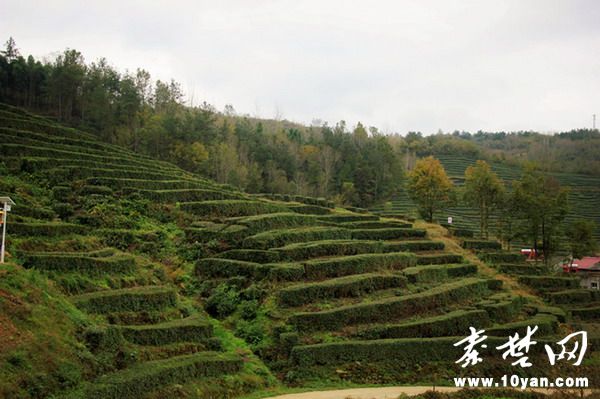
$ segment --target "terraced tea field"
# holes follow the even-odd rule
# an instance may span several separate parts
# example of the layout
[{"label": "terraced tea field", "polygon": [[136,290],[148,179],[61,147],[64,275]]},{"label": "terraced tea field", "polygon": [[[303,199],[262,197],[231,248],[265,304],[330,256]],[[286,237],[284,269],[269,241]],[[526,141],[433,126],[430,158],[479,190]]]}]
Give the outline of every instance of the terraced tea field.
[{"label": "terraced tea field", "polygon": [[[583,218],[596,221],[598,227],[595,233],[595,238],[600,241],[600,177],[563,173],[549,173],[559,181],[561,185],[570,189],[569,199],[571,210],[566,220],[567,224],[575,219]],[[449,208],[439,215],[440,221],[445,221],[450,215],[453,219],[453,224],[458,228],[464,228],[479,232],[479,217],[477,211],[473,208],[462,205]],[[477,158],[456,157],[445,155],[435,156],[440,160],[449,176],[458,187],[464,184],[464,173],[467,168],[476,163]],[[417,216],[415,205],[408,196],[406,192],[402,192],[390,204],[374,206],[371,210],[379,214]],[[492,169],[508,186],[511,181],[521,178],[521,170],[517,167],[499,163],[490,163]],[[490,222],[492,230],[498,219],[498,214],[492,214]]]},{"label": "terraced tea field", "polygon": [[[9,106],[0,106],[0,152],[3,164],[0,195],[10,195],[17,203],[10,215],[8,246],[11,264],[49,279],[77,314],[77,348],[84,371],[80,379],[53,392],[60,397],[129,398],[148,397],[228,398],[283,385],[403,384],[441,382],[466,373],[456,362],[463,350],[452,345],[474,325],[487,330],[491,347],[504,341],[507,335],[532,323],[539,325],[538,342],[553,341],[573,326],[567,324],[571,313],[577,322],[595,323],[595,299],[591,308],[568,307],[564,312],[553,305],[562,291],[574,289],[572,281],[541,283],[530,276],[535,269],[520,274],[504,264],[495,271],[480,260],[493,264],[497,242],[461,241],[439,233],[439,227],[416,222],[407,200],[377,214],[338,208],[325,199],[291,196],[252,196],[186,172],[178,168],[99,141],[90,136]],[[491,360],[476,373],[507,371],[509,366],[500,359]],[[14,359],[10,370],[21,370]],[[584,295],[579,291],[571,293],[574,299]],[[537,292],[538,285],[552,290]],[[28,375],[17,374],[28,383]]]}]

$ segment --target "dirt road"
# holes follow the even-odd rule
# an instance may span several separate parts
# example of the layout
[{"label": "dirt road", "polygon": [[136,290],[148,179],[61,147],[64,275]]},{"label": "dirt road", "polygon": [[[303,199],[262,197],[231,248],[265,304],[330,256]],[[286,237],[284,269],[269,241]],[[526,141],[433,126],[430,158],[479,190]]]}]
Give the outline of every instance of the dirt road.
[{"label": "dirt road", "polygon": [[[396,399],[402,394],[411,395],[415,395],[423,393],[427,391],[432,390],[432,386],[401,386],[398,387],[364,388],[324,391],[310,392],[282,395],[269,398],[270,399]],[[443,392],[454,392],[459,390],[459,388],[451,387],[436,387],[436,391]],[[543,393],[549,393],[553,390],[543,389],[531,389]],[[581,391],[575,391],[572,397],[579,397]],[[591,390],[585,390],[585,395],[591,394]]]},{"label": "dirt road", "polygon": [[[292,394],[288,394],[274,397],[269,399],[357,399],[395,399],[402,394],[414,395],[426,392],[432,389],[430,386],[424,387],[392,387],[370,388],[360,388],[339,390],[311,392]],[[457,388],[449,387],[439,387],[435,390],[442,392],[452,392],[457,390]]]}]

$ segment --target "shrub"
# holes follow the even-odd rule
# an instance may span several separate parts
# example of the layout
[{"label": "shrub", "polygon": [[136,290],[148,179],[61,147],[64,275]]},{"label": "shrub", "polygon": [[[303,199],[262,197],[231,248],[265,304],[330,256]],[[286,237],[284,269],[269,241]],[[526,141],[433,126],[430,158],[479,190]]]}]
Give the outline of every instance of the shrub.
[{"label": "shrub", "polygon": [[341,226],[342,227],[353,229],[378,229],[401,228],[412,228],[412,223],[395,222],[373,221],[358,221],[356,222],[352,222],[342,223]]},{"label": "shrub", "polygon": [[421,238],[426,236],[426,231],[422,229],[402,228],[385,228],[383,229],[357,229],[351,230],[351,237],[354,239],[385,240],[390,240],[404,238]]},{"label": "shrub", "polygon": [[486,252],[488,253],[483,253],[479,256],[485,261],[491,263],[519,263],[523,261],[524,257],[520,253],[498,252]]},{"label": "shrub", "polygon": [[289,259],[296,260],[308,259],[317,257],[334,256],[355,255],[369,253],[376,253],[399,252],[407,251],[412,252],[418,251],[441,250],[445,247],[443,242],[422,240],[408,241],[399,241],[389,242],[369,240],[325,240],[319,241],[290,244],[273,250],[280,253],[282,257]]},{"label": "shrub", "polygon": [[180,203],[181,210],[194,214],[209,217],[224,217],[247,216],[268,213],[284,212],[288,209],[281,205],[262,201],[240,200],[226,200],[218,201],[189,202]]},{"label": "shrub", "polygon": [[224,283],[218,285],[206,302],[205,306],[208,313],[215,317],[222,319],[233,313],[240,301],[239,294],[236,288]]},{"label": "shrub", "polygon": [[314,205],[304,205],[306,204],[298,205],[291,204],[286,207],[292,211],[300,214],[311,215],[327,215],[331,213],[331,209],[325,207]]},{"label": "shrub", "polygon": [[245,261],[247,262],[264,263],[272,263],[280,261],[280,255],[278,252],[269,250],[238,249],[233,249],[216,255],[217,258],[221,258]]},{"label": "shrub", "polygon": [[188,188],[184,189],[175,189],[159,190],[137,189],[133,192],[139,193],[142,197],[150,200],[154,202],[166,203],[185,202],[190,202],[214,200],[240,199],[244,197],[241,194],[237,193],[206,189],[193,189]]},{"label": "shrub", "polygon": [[466,239],[461,240],[461,246],[466,249],[477,250],[500,250],[501,246],[500,242],[493,240],[486,240]]},{"label": "shrub", "polygon": [[[421,338],[391,339],[364,341],[350,341],[318,344],[314,345],[297,346],[292,349],[291,356],[292,360],[297,366],[304,367],[316,365],[331,365],[358,362],[372,362],[387,361],[391,359],[399,365],[408,366],[414,366],[416,358],[421,362],[449,361],[454,362],[464,354],[462,349],[453,345],[458,341],[453,337],[439,337],[437,338]],[[505,339],[490,336],[486,341],[488,347],[479,351],[484,355],[490,355],[492,349],[505,343]]]},{"label": "shrub", "polygon": [[415,321],[400,324],[386,325],[377,325],[357,334],[363,339],[409,338],[415,337],[461,336],[468,333],[470,326],[476,326],[477,329],[488,327],[491,323],[488,314],[483,310],[458,310],[443,315],[420,319]]},{"label": "shrub", "polygon": [[383,247],[383,242],[351,240],[321,240],[323,241],[305,242],[290,244],[273,250],[280,253],[282,257],[293,260],[297,260],[328,256],[336,256],[353,255],[362,253],[377,252],[382,252],[378,249]]},{"label": "shrub", "polygon": [[465,276],[477,273],[477,266],[473,264],[460,264],[456,265],[437,265],[431,266],[427,265],[423,266],[417,266],[404,269],[403,272],[411,283],[432,282],[439,282],[449,278]]},{"label": "shrub", "polygon": [[467,302],[488,292],[488,281],[474,278],[468,278],[461,281],[451,283],[436,287],[422,293],[408,295],[396,298],[389,298],[372,302],[340,307],[335,309],[317,312],[297,313],[291,316],[290,322],[300,330],[306,331],[335,330],[348,325],[368,323],[374,323],[395,320],[439,307],[449,303],[455,304]]},{"label": "shrub", "polygon": [[91,177],[86,180],[87,184],[102,185],[112,187],[116,189],[121,189],[126,188],[131,189],[133,188],[141,190],[175,190],[194,189],[207,187],[211,187],[211,184],[198,180],[179,179],[163,180],[134,179],[130,178],[106,177]]},{"label": "shrub", "polygon": [[132,271],[135,266],[135,261],[133,257],[126,255],[121,255],[106,257],[96,257],[85,254],[57,254],[45,253],[43,254],[28,254],[24,257],[24,261],[23,265],[28,268],[34,268],[45,271],[76,272],[94,275],[102,275],[106,273],[124,273]]},{"label": "shrub", "polygon": [[570,312],[573,317],[583,320],[596,320],[600,319],[600,306],[595,306],[591,307],[583,308],[578,308],[570,309]]},{"label": "shrub", "polygon": [[449,253],[442,253],[444,254],[424,255],[417,255],[417,264],[420,265],[445,264],[455,264],[461,263],[465,260],[462,255]]},{"label": "shrub", "polygon": [[242,366],[242,361],[239,356],[230,354],[220,354],[212,352],[202,352],[197,354],[178,356],[163,360],[156,360],[137,364],[121,371],[105,375],[98,379],[94,385],[90,385],[85,391],[85,397],[94,398],[135,398],[142,397],[153,391],[166,386],[182,383],[204,377],[218,376],[238,372]]},{"label": "shrub", "polygon": [[548,293],[546,296],[548,300],[552,303],[557,304],[571,304],[588,303],[592,301],[592,298],[597,296],[593,292],[586,289],[574,289],[570,290],[566,290]]},{"label": "shrub", "polygon": [[264,249],[279,247],[290,243],[320,240],[339,239],[346,239],[350,238],[350,234],[349,230],[341,228],[316,226],[317,227],[306,227],[291,229],[274,230],[257,234],[243,240],[243,246],[247,248]]},{"label": "shrub", "polygon": [[184,230],[187,240],[191,242],[207,242],[215,240],[219,240],[229,242],[238,242],[240,241],[249,234],[249,232],[246,226],[238,225],[214,224],[203,228],[185,228]]},{"label": "shrub", "polygon": [[328,259],[308,261],[304,263],[304,267],[307,279],[319,279],[371,272],[385,270],[399,270],[415,264],[416,259],[415,254],[404,252],[398,253],[372,254],[357,255]]},{"label": "shrub", "polygon": [[524,303],[523,297],[505,297],[494,300],[488,300],[480,302],[478,306],[486,311],[492,320],[499,322],[506,322],[513,319],[520,311]]},{"label": "shrub", "polygon": [[236,221],[236,223],[247,226],[253,233],[276,229],[315,225],[319,221],[313,216],[295,213],[285,212],[283,213],[277,213],[258,215],[247,217]]},{"label": "shrub", "polygon": [[140,345],[164,345],[179,342],[203,342],[212,336],[212,327],[208,322],[197,317],[190,317],[152,325],[128,326],[119,327],[124,338],[132,343]]},{"label": "shrub", "polygon": [[535,336],[543,336],[550,335],[556,332],[558,325],[557,319],[555,316],[548,314],[538,314],[528,319],[509,323],[499,326],[486,329],[486,334],[493,336],[511,336],[518,332],[522,337],[526,334],[528,326],[532,327],[539,326]]},{"label": "shrub", "polygon": [[568,289],[579,288],[580,282],[579,278],[573,277],[540,276],[529,276],[525,275],[518,277],[519,282],[527,285],[535,289],[540,290],[564,290]]},{"label": "shrub", "polygon": [[82,195],[101,195],[108,196],[112,195],[113,192],[111,188],[106,186],[92,185],[86,185],[81,188],[80,193]]},{"label": "shrub", "polygon": [[43,223],[25,223],[13,222],[8,224],[7,229],[9,233],[21,236],[56,236],[72,234],[85,234],[89,229],[85,226],[75,224],[51,222]]},{"label": "shrub", "polygon": [[96,313],[103,313],[125,311],[159,310],[176,305],[176,294],[174,290],[170,288],[155,286],[150,286],[146,287],[142,287],[112,290],[102,291],[90,293],[72,297],[73,303],[80,308],[89,312]]},{"label": "shrub", "polygon": [[543,266],[538,266],[530,264],[513,264],[503,263],[495,266],[500,272],[508,274],[517,275],[542,275],[547,273],[548,269]]},{"label": "shrub", "polygon": [[278,292],[278,298],[280,303],[284,306],[299,306],[320,300],[331,299],[346,297],[357,297],[375,291],[390,288],[406,286],[406,278],[400,275],[384,274],[377,274],[373,273],[354,276],[341,277],[316,283],[300,284],[291,286],[284,288]]},{"label": "shrub", "polygon": [[221,277],[230,277],[241,276],[250,277],[256,279],[266,279],[278,281],[297,280],[302,278],[304,274],[304,268],[299,264],[278,263],[268,264],[261,264],[230,259],[214,258],[206,258],[197,262],[195,272],[198,276]]},{"label": "shrub", "polygon": [[362,221],[375,221],[379,220],[379,216],[374,215],[354,214],[333,214],[319,217],[319,220],[326,222],[335,223],[355,222]]}]

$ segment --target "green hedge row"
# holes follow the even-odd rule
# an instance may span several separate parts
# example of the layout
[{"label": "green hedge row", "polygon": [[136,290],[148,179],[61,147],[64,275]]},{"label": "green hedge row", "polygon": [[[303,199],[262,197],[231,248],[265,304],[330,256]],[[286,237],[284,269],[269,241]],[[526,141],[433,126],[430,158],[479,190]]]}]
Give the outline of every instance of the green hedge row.
[{"label": "green hedge row", "polygon": [[133,189],[134,192],[139,193],[142,197],[150,200],[154,202],[166,203],[187,202],[191,202],[213,200],[240,199],[244,197],[240,194],[229,192],[206,189],[180,189],[158,190],[137,189]]},{"label": "green hedge row", "polygon": [[140,398],[146,396],[153,391],[162,388],[175,384],[181,384],[204,377],[219,376],[238,372],[242,366],[242,360],[238,355],[203,352],[195,354],[174,357],[164,360],[151,361],[137,364],[119,372],[102,376],[85,390],[85,397],[92,398],[108,398],[112,399],[131,398]]},{"label": "green hedge row", "polygon": [[304,269],[301,264],[287,263],[280,263],[262,264],[231,259],[215,258],[206,258],[200,260],[196,263],[195,272],[197,276],[220,277],[233,277],[240,276],[249,277],[255,279],[265,279],[277,281],[294,281],[302,279],[304,275]]},{"label": "green hedge row", "polygon": [[400,228],[412,228],[412,224],[410,223],[395,222],[377,221],[358,221],[356,222],[350,222],[342,223],[341,226],[342,227],[353,229],[377,229]]},{"label": "green hedge row", "polygon": [[321,240],[340,239],[350,239],[350,231],[342,228],[318,226],[312,227],[304,227],[289,229],[273,230],[256,234],[243,240],[243,246],[247,248],[262,249],[266,249],[280,247],[291,243]]},{"label": "green hedge row", "polygon": [[506,297],[498,297],[495,301],[492,296],[491,299],[485,300],[477,304],[477,306],[483,309],[487,312],[491,319],[497,322],[506,322],[514,319],[521,310],[525,300],[521,297],[512,296]]},{"label": "green hedge row", "polygon": [[104,244],[113,247],[123,250],[130,248],[131,246],[140,245],[146,243],[159,243],[166,238],[165,233],[159,230],[143,230],[121,229],[100,229],[95,230],[95,234],[101,237]]},{"label": "green hedge row", "polygon": [[[461,339],[458,337],[440,337],[436,338],[420,338],[390,339],[363,341],[352,341],[328,343],[293,347],[291,354],[292,361],[298,366],[305,367],[316,365],[337,365],[347,363],[359,362],[363,363],[385,361],[393,361],[402,366],[414,366],[416,359],[421,363],[440,361],[453,363],[463,356],[464,352],[462,348],[453,345]],[[505,339],[496,337],[490,337],[486,340],[487,348],[479,350],[481,354],[485,356],[491,356],[495,347],[505,343]]]},{"label": "green hedge row", "polygon": [[132,188],[143,190],[178,190],[189,189],[210,188],[209,184],[202,181],[189,180],[185,179],[165,180],[140,179],[122,178],[98,177],[91,177],[85,180],[89,184],[109,186],[117,189]]},{"label": "green hedge row", "polygon": [[415,254],[404,252],[397,253],[371,254],[354,255],[343,257],[318,260],[311,260],[304,263],[304,267],[307,278],[315,280],[357,274],[386,270],[400,270],[407,267],[415,265],[416,259]]},{"label": "green hedge row", "polygon": [[465,276],[475,274],[477,273],[477,266],[473,264],[459,264],[455,265],[437,265],[431,266],[427,265],[410,267],[403,270],[403,272],[411,283],[432,282],[440,282],[450,278]]},{"label": "green hedge row", "polygon": [[580,308],[574,308],[569,310],[570,314],[574,317],[583,320],[600,320],[600,306],[592,306],[594,307]]},{"label": "green hedge row", "polygon": [[[40,146],[31,146],[19,144],[8,144],[2,143],[0,146],[0,155],[8,157],[35,157],[77,160],[83,158],[99,163],[106,164],[113,164],[127,166],[134,169],[144,165],[139,165],[134,161],[127,158],[95,154],[90,154],[79,152],[56,149]],[[99,170],[101,169],[86,168],[87,172],[94,170]],[[53,168],[45,170],[59,170]],[[152,167],[148,164],[147,168]]]},{"label": "green hedge row", "polygon": [[278,293],[278,299],[280,304],[284,306],[299,306],[323,300],[347,297],[358,297],[368,293],[389,288],[406,287],[406,278],[400,275],[370,273],[359,275],[336,278],[320,282],[294,285],[281,289]]},{"label": "green hedge row", "polygon": [[382,248],[383,242],[364,241],[352,240],[321,240],[323,241],[305,242],[290,244],[279,248],[273,249],[281,254],[282,257],[293,260],[300,260],[328,256],[337,256],[352,255],[373,252],[382,252],[376,249]]},{"label": "green hedge row", "polygon": [[266,194],[256,194],[256,196],[267,198],[273,200],[289,202],[293,201],[302,203],[310,205],[314,205],[327,208],[334,208],[335,204],[331,201],[324,198],[319,198],[303,196],[298,195],[280,194],[273,194],[270,193]]},{"label": "green hedge row", "polygon": [[[151,166],[142,161],[130,160],[126,160],[120,161],[114,160],[110,163],[106,162],[101,162],[94,159],[74,159],[31,157],[21,157],[16,169],[30,173],[34,173],[49,169],[56,168],[63,166],[68,166],[72,167],[77,166],[81,166],[91,168],[108,168],[113,169],[136,166]],[[154,165],[155,170],[174,171],[178,171],[175,166],[162,166],[158,167]]]},{"label": "green hedge row", "polygon": [[84,234],[88,232],[88,227],[76,224],[51,222],[43,223],[27,223],[11,222],[9,221],[7,225],[7,234],[12,234],[22,236],[28,236],[32,237],[37,236],[56,236],[72,234]]},{"label": "green hedge row", "polygon": [[214,257],[221,258],[230,259],[244,261],[248,262],[263,263],[272,263],[279,262],[281,258],[279,253],[275,251],[265,250],[241,249],[234,249],[219,254]]},{"label": "green hedge row", "polygon": [[525,260],[523,255],[519,253],[501,252],[485,252],[487,253],[482,253],[478,256],[485,261],[491,263],[520,263]]},{"label": "green hedge row", "polygon": [[464,303],[481,296],[488,292],[489,281],[473,278],[468,278],[459,282],[455,282],[435,287],[422,293],[408,295],[395,298],[389,298],[373,302],[347,306],[325,311],[297,313],[290,317],[290,323],[296,326],[300,331],[309,331],[336,330],[349,325],[368,323],[378,323],[395,320],[415,315],[433,309],[452,304]]},{"label": "green hedge row", "polygon": [[530,276],[524,275],[518,277],[518,281],[523,284],[527,285],[535,289],[540,290],[565,290],[570,289],[579,288],[580,284],[580,279],[575,277],[540,276]]},{"label": "green hedge row", "polygon": [[503,263],[495,265],[495,266],[500,272],[513,275],[541,275],[549,273],[548,268],[541,266],[537,266],[533,264],[516,264]]},{"label": "green hedge row", "polygon": [[248,228],[245,226],[237,225],[215,224],[204,228],[198,228],[192,227],[183,229],[187,240],[191,242],[207,242],[213,240],[220,240],[228,242],[239,242],[249,235]]},{"label": "green hedge row", "polygon": [[474,231],[466,228],[464,228],[450,227],[452,228],[448,228],[448,229],[452,235],[456,237],[473,238],[474,236]]},{"label": "green hedge row", "polygon": [[298,260],[329,256],[339,256],[372,253],[401,252],[406,251],[413,252],[445,249],[444,242],[422,240],[394,242],[390,242],[367,240],[324,240],[322,241],[306,242],[287,245],[276,249],[283,257],[294,260]]},{"label": "green hedge row", "polygon": [[420,265],[448,264],[456,264],[463,263],[464,259],[462,255],[449,253],[441,253],[443,254],[421,255],[417,255],[417,264]]},{"label": "green hedge row", "polygon": [[28,217],[36,219],[51,220],[56,216],[54,211],[51,209],[33,206],[29,205],[21,205],[17,204],[12,207],[11,215],[16,215]]},{"label": "green hedge row", "polygon": [[486,329],[486,334],[493,336],[511,336],[518,332],[522,337],[526,334],[528,326],[532,328],[538,325],[538,329],[535,334],[537,336],[545,336],[554,334],[557,330],[558,326],[558,322],[555,316],[548,314],[542,314],[540,313],[526,320],[508,323],[503,325]]},{"label": "green hedge row", "polygon": [[236,220],[235,223],[247,226],[253,233],[256,233],[276,229],[289,228],[303,226],[309,226],[318,224],[318,220],[314,216],[288,212],[283,213],[274,213],[251,216]]},{"label": "green hedge row", "polygon": [[470,326],[480,329],[488,327],[491,323],[488,314],[483,310],[458,310],[443,315],[425,318],[401,324],[383,325],[377,325],[357,334],[362,339],[372,339],[405,338],[426,337],[459,336],[468,334]]},{"label": "green hedge row", "polygon": [[85,254],[55,254],[45,253],[43,254],[31,254],[24,256],[24,267],[29,268],[34,268],[45,271],[76,272],[91,275],[98,275],[118,273],[128,273],[135,269],[135,261],[132,256],[124,255],[119,255],[107,257],[100,257],[88,256]]},{"label": "green hedge row", "polygon": [[500,242],[493,240],[466,239],[461,240],[461,246],[466,249],[479,250],[500,250],[502,247]]},{"label": "green hedge row", "polygon": [[171,288],[156,286],[150,286],[148,287],[142,287],[100,291],[71,297],[74,304],[78,307],[92,313],[105,313],[127,311],[160,310],[168,307],[175,306],[176,302],[176,292]]},{"label": "green hedge row", "polygon": [[600,292],[583,289],[572,289],[570,290],[565,290],[561,291],[553,292],[546,294],[546,298],[552,303],[557,304],[575,304],[588,303],[600,299]]},{"label": "green hedge row", "polygon": [[2,117],[1,122],[2,126],[5,126],[26,131],[30,131],[78,139],[84,138],[87,139],[94,139],[94,136],[77,130],[52,123],[46,120],[38,119],[34,115],[29,115],[23,118],[14,118]]},{"label": "green hedge row", "polygon": [[293,212],[301,214],[312,215],[326,215],[331,214],[332,210],[329,208],[315,205],[297,204],[290,204],[286,207]]},{"label": "green hedge row", "polygon": [[352,239],[382,240],[389,240],[405,238],[421,238],[426,236],[426,230],[422,229],[404,228],[385,228],[383,229],[357,229],[351,230],[351,235]]},{"label": "green hedge row", "polygon": [[[18,144],[43,147],[48,146],[53,149],[57,149],[67,151],[79,152],[83,154],[91,154],[102,155],[105,153],[120,154],[126,157],[132,156],[123,149],[116,150],[112,148],[106,148],[102,146],[100,142],[94,141],[77,140],[70,138],[44,135],[37,133],[12,129],[4,127],[0,127],[0,141],[6,143]],[[151,165],[146,161],[147,167]]]},{"label": "green hedge row", "polygon": [[53,176],[58,175],[58,178],[67,179],[85,179],[93,177],[129,178],[132,179],[165,180],[183,178],[183,172],[169,171],[160,172],[150,168],[143,168],[138,166],[115,168],[113,169],[107,168],[73,167],[66,166],[47,170],[47,176]]},{"label": "green hedge row", "polygon": [[194,214],[209,217],[224,217],[247,216],[255,215],[265,213],[269,213],[284,212],[288,210],[284,206],[277,204],[262,201],[240,200],[223,200],[221,201],[184,202],[180,204],[181,210]]},{"label": "green hedge row", "polygon": [[325,222],[336,223],[354,222],[363,221],[375,221],[379,220],[379,217],[375,215],[353,214],[334,214],[330,215],[319,217],[320,220]]},{"label": "green hedge row", "polygon": [[100,195],[110,196],[113,194],[113,190],[109,187],[105,186],[93,185],[85,185],[79,190],[80,195],[84,196],[89,195],[95,195],[93,194]]},{"label": "green hedge row", "polygon": [[157,324],[148,325],[122,326],[120,328],[122,334],[125,339],[132,343],[140,345],[164,345],[181,342],[201,342],[205,341],[213,335],[213,331],[212,326],[207,321],[197,317],[190,317],[186,318]]}]

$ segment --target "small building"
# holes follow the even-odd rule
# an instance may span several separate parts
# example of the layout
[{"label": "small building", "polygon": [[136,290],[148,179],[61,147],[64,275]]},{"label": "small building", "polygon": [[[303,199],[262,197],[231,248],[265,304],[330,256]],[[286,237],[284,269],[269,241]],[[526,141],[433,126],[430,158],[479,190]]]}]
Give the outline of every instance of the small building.
[{"label": "small building", "polygon": [[563,271],[574,273],[581,279],[581,287],[594,290],[600,290],[600,257],[585,257],[581,259],[574,259],[569,270],[569,264],[563,264]]}]

